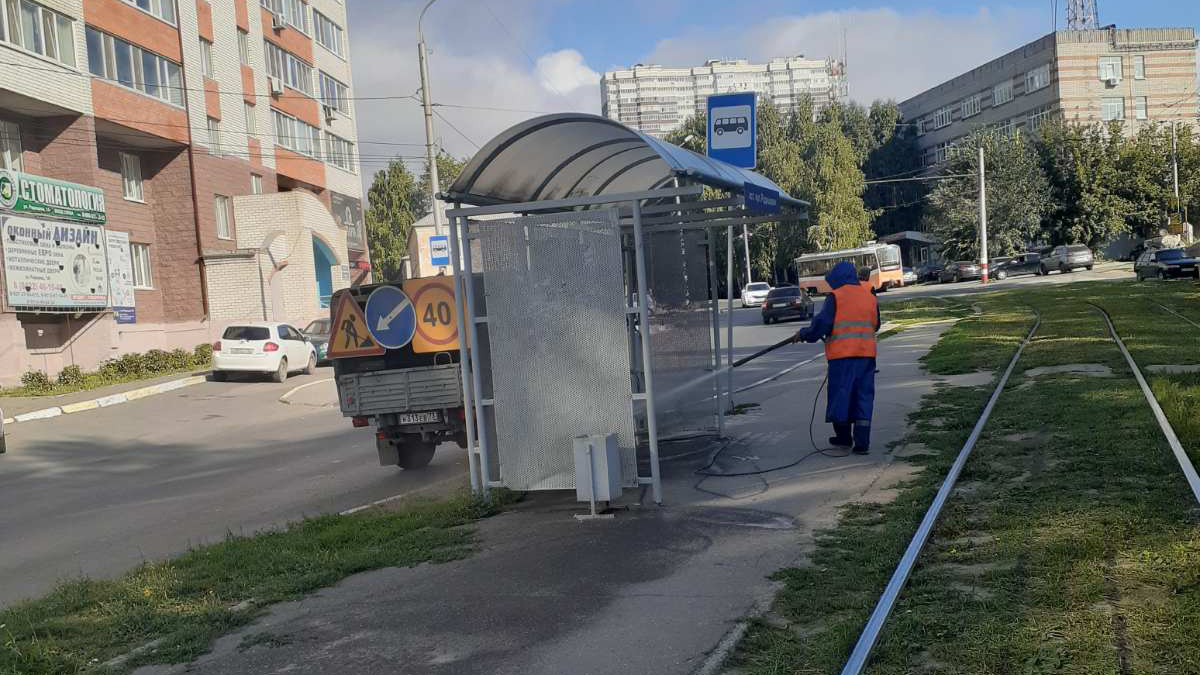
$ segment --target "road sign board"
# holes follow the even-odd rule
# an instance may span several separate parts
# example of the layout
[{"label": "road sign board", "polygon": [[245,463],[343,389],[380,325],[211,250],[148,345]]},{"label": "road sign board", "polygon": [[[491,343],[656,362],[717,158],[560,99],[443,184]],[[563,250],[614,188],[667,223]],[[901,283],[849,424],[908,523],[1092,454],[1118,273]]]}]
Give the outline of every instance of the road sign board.
[{"label": "road sign board", "polygon": [[756,167],[756,137],[757,133],[756,96],[755,92],[745,92],[709,96],[707,104],[707,155],[711,157],[739,167],[752,169]]},{"label": "road sign board", "polygon": [[760,213],[771,214],[779,213],[779,191],[751,184],[747,182],[744,186],[745,205],[747,209]]},{"label": "road sign board", "polygon": [[378,344],[372,336],[363,313],[350,293],[342,293],[337,296],[337,304],[326,354],[327,358],[332,359],[382,355],[386,350]]},{"label": "road sign board", "polygon": [[457,317],[452,277],[443,276],[430,278],[408,280],[403,283],[404,290],[412,300],[417,320],[416,333],[412,341],[413,351],[417,353],[446,352],[459,349]]},{"label": "road sign board", "polygon": [[414,336],[416,327],[416,314],[410,298],[398,287],[387,285],[375,289],[367,299],[365,316],[370,333],[379,344],[389,349],[399,349],[409,344]]},{"label": "road sign board", "polygon": [[448,235],[436,235],[429,238],[431,266],[438,267],[449,266],[451,262],[449,239]]}]

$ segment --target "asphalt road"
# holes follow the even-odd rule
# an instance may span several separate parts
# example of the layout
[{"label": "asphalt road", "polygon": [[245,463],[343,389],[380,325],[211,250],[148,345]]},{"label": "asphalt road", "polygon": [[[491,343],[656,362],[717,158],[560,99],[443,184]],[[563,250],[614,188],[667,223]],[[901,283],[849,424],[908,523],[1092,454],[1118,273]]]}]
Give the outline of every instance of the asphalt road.
[{"label": "asphalt road", "polygon": [[57,580],[82,575],[113,576],[146,560],[159,559],[232,533],[248,533],[306,516],[339,511],[458,477],[466,472],[466,453],[452,444],[442,446],[429,467],[415,473],[378,465],[372,429],[354,429],[336,407],[331,382],[318,383],[293,398],[294,405],[279,403],[279,397],[296,386],[332,377],[331,368],[322,368],[313,376],[295,377],[282,384],[249,381],[211,382],[118,406],[46,420],[8,426],[8,452],[0,462],[0,606],[45,593]]}]

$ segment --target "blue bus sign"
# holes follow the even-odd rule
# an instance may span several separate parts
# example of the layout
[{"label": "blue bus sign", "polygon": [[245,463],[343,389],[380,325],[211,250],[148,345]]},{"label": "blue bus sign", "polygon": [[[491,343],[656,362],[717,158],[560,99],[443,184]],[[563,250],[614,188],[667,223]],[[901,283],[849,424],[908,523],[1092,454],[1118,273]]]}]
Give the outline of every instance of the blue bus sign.
[{"label": "blue bus sign", "polygon": [[776,214],[780,212],[779,199],[779,192],[768,188],[758,186],[747,182],[744,186],[745,207],[751,211],[766,214]]},{"label": "blue bus sign", "polygon": [[707,102],[707,156],[741,168],[752,169],[756,167],[757,126],[756,109],[756,94],[751,92],[709,96]]}]

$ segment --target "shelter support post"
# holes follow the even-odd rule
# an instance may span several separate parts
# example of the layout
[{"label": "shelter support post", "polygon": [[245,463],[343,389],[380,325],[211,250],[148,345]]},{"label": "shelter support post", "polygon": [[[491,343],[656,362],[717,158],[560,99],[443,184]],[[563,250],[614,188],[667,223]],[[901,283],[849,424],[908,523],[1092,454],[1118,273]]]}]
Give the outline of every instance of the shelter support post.
[{"label": "shelter support post", "polygon": [[471,376],[475,414],[478,425],[477,429],[479,450],[478,460],[479,464],[479,473],[483,494],[488,496],[491,485],[490,475],[490,444],[482,399],[485,395],[482,389],[481,366],[474,294],[472,249],[466,219],[463,219],[464,247],[463,263],[464,271],[462,284],[465,291],[466,313],[469,318],[468,323],[464,328],[469,336]]},{"label": "shelter support post", "polygon": [[[727,356],[726,361],[732,367],[733,361],[733,336],[734,308],[733,304],[734,286],[734,238],[733,225],[726,227],[727,235]],[[726,383],[725,402],[722,407],[727,413],[733,410],[733,368],[730,367],[726,375]]]},{"label": "shelter support post", "polygon": [[464,302],[463,277],[460,268],[459,222],[465,218],[451,217],[449,224],[449,234],[457,323],[459,327],[460,359],[460,371],[462,383],[470,483],[473,492],[478,493],[486,489],[486,485],[481,486],[477,464],[475,429],[477,428],[473,405],[474,393],[466,335],[468,323],[464,315]]},{"label": "shelter support post", "polygon": [[642,225],[641,201],[636,200],[632,202],[633,212],[633,224],[638,300],[638,310],[641,339],[644,384],[653,497],[655,503],[662,505],[662,493],[659,460],[658,435],[654,391],[647,283],[648,279]]},{"label": "shelter support post", "polygon": [[712,344],[713,389],[715,410],[717,419],[719,437],[724,438],[724,411],[720,388],[721,350],[720,327],[719,288],[717,277],[716,256],[715,246],[717,239],[717,229],[711,227],[706,230],[707,238],[707,261],[709,269],[709,279],[711,302]]}]

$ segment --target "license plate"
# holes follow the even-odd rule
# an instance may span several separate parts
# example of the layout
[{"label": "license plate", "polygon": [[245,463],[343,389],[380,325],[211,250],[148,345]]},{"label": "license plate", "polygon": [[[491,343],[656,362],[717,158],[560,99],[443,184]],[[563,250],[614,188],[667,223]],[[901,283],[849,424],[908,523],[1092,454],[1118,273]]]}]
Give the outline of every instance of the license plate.
[{"label": "license plate", "polygon": [[254,350],[251,348],[233,348],[230,350],[232,354],[252,354]]},{"label": "license plate", "polygon": [[441,421],[441,413],[437,411],[432,412],[410,413],[404,413],[397,416],[398,420],[398,424],[405,425],[417,424],[436,423]]}]

